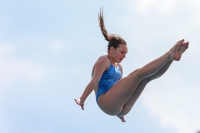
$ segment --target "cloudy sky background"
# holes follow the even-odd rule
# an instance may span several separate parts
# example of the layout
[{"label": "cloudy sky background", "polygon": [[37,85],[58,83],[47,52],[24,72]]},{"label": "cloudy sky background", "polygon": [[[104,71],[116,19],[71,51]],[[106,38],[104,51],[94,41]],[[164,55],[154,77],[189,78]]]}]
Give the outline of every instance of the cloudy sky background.
[{"label": "cloudy sky background", "polygon": [[[200,91],[199,87],[200,49],[199,45],[200,41],[200,0],[194,0],[120,0],[115,1],[97,0],[96,1],[60,0],[55,1],[49,0],[20,0],[16,1],[12,0],[0,1],[0,9],[0,121],[0,133],[7,133],[91,133],[112,132],[119,133],[123,132],[152,133],[195,133],[200,130],[200,112],[199,99]],[[179,40],[183,38],[187,41],[190,41],[190,46],[179,62],[174,62],[168,71],[160,78],[149,83],[141,96],[129,114],[125,117],[127,122],[123,123],[115,117],[104,114],[98,107],[95,101],[94,91],[85,102],[85,110],[83,111],[75,104],[73,99],[79,97],[87,84],[90,80],[91,70],[93,65],[98,57],[106,54],[107,44],[102,35],[98,26],[98,21],[97,17],[100,7],[104,7],[105,23],[106,27],[109,32],[119,34],[127,41],[129,50],[127,57],[122,63],[125,76],[137,68],[141,67],[150,61],[160,56],[166,52]]]}]

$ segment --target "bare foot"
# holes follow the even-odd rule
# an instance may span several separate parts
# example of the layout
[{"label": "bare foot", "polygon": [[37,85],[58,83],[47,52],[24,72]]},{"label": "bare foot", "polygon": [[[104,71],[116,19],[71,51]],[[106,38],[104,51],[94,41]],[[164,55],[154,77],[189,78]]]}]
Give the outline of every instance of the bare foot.
[{"label": "bare foot", "polygon": [[183,39],[179,41],[170,49],[170,51],[172,54],[172,59],[177,61],[180,60],[182,54],[186,49],[187,46],[188,48],[189,42],[184,42],[184,39]]},{"label": "bare foot", "polygon": [[123,118],[125,117],[119,117],[117,118],[121,119],[122,122],[126,122],[127,121]]},{"label": "bare foot", "polygon": [[180,60],[182,55],[188,47],[189,43],[190,42],[183,42],[179,49],[178,50],[177,55],[178,53],[178,57],[177,61],[179,61]]}]

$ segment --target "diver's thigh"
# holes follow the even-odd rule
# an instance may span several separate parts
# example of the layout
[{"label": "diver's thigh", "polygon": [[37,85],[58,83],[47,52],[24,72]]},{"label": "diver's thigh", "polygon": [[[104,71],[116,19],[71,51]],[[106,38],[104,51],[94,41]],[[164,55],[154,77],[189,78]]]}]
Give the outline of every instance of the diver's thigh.
[{"label": "diver's thigh", "polygon": [[131,96],[137,87],[141,80],[137,75],[131,74],[126,77],[117,82],[117,83],[104,94],[102,94],[99,98],[98,102],[101,109],[107,111],[114,112],[121,111],[124,105],[128,100]]}]

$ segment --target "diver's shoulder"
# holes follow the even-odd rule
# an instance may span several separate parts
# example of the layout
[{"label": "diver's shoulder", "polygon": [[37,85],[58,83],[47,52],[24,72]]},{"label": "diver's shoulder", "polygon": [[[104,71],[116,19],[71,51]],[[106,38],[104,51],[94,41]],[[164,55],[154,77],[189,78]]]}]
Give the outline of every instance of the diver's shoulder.
[{"label": "diver's shoulder", "polygon": [[103,55],[99,57],[96,62],[95,65],[102,66],[102,65],[105,66],[107,67],[105,68],[109,67],[110,63],[110,62],[107,56],[105,55]]},{"label": "diver's shoulder", "polygon": [[103,55],[99,57],[98,60],[102,62],[103,61],[104,62],[108,62],[109,61],[109,57],[108,59],[107,55]]}]

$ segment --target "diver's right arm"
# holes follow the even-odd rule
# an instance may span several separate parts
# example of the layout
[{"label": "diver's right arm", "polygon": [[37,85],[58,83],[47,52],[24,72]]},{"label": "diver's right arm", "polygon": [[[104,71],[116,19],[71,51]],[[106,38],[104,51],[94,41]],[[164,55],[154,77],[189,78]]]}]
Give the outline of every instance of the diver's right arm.
[{"label": "diver's right arm", "polygon": [[110,64],[108,58],[105,56],[101,56],[97,61],[95,64],[94,73],[92,78],[88,85],[86,87],[81,97],[79,98],[81,99],[75,99],[76,103],[81,106],[81,107],[84,111],[84,102],[89,95],[92,91],[98,84],[104,71],[108,68]]}]

